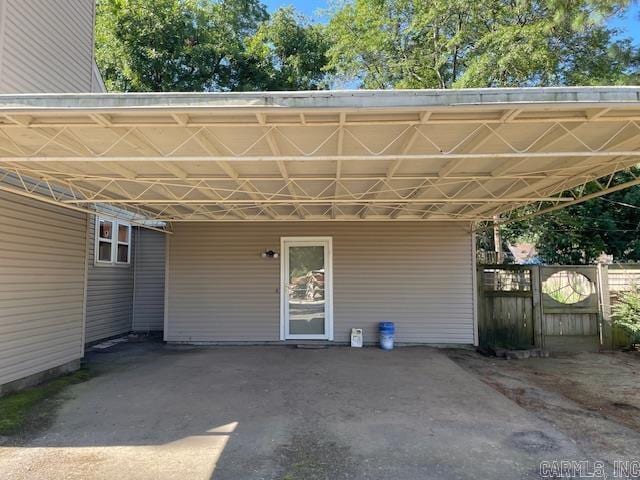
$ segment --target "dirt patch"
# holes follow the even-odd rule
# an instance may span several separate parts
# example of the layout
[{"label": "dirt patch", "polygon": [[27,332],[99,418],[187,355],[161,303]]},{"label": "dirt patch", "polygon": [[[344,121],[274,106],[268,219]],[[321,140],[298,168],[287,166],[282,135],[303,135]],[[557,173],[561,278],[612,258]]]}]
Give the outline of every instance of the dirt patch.
[{"label": "dirt patch", "polygon": [[[587,353],[543,359],[532,359],[513,361],[484,357],[472,352],[451,351],[449,355],[461,365],[479,375],[484,381],[522,405],[531,409],[548,407],[542,395],[532,395],[532,389],[536,388],[559,394],[587,410],[616,421],[640,433],[640,397],[637,393],[637,386],[640,379],[640,354],[636,352],[596,353]],[[512,380],[522,381],[522,386],[514,387]]]},{"label": "dirt patch", "polygon": [[[483,356],[473,351],[451,350],[448,355],[459,364],[476,375],[486,383],[524,408],[569,434],[580,447],[593,459],[608,461],[615,459],[617,455],[637,457],[640,453],[640,396],[637,392],[640,369],[640,356],[638,352],[588,353],[522,360],[508,360]],[[538,444],[545,445],[544,439],[537,439],[525,437],[521,448],[535,448]],[[514,439],[514,443],[517,447],[521,439]]]}]

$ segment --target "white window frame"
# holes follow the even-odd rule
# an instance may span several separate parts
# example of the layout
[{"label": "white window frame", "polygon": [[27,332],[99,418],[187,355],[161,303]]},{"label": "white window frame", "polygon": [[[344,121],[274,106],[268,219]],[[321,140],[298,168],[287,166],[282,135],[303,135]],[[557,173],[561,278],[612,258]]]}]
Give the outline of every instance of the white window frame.
[{"label": "white window frame", "polygon": [[[131,225],[128,223],[109,216],[100,215],[96,215],[95,228],[94,257],[94,263],[98,266],[105,266],[120,265],[125,266],[130,265],[131,257]],[[100,222],[103,221],[112,222],[112,239],[105,239],[100,237]],[[99,246],[101,241],[111,244],[111,255],[109,261],[99,259]],[[127,256],[127,262],[122,262],[118,261],[118,245],[128,245]],[[119,239],[119,226],[123,226],[127,227],[128,233],[128,242],[121,242]]]}]

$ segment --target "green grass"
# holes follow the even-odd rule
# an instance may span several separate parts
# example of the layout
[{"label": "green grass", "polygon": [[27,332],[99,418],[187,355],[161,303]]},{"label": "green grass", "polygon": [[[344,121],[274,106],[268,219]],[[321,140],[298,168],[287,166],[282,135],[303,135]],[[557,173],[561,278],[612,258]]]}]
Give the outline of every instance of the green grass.
[{"label": "green grass", "polygon": [[22,433],[26,430],[34,427],[47,425],[47,421],[55,410],[55,405],[47,404],[64,391],[68,386],[86,381],[92,377],[89,371],[84,368],[70,374],[55,379],[38,386],[0,397],[0,435],[7,436]]}]

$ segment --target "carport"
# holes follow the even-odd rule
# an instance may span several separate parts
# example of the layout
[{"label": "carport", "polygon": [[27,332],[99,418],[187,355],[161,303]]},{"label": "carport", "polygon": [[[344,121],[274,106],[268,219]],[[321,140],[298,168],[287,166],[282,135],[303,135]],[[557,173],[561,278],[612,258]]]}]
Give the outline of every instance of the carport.
[{"label": "carport", "polygon": [[321,340],[345,342],[352,327],[365,328],[365,341],[374,340],[376,322],[392,318],[399,326],[398,340],[405,343],[477,343],[473,228],[482,220],[512,221],[516,210],[527,204],[536,215],[639,183],[639,178],[617,184],[612,174],[637,164],[640,153],[640,89],[635,87],[581,87],[577,88],[487,89],[448,91],[327,91],[309,92],[17,95],[0,97],[0,189],[81,212],[128,211],[128,222],[163,229],[169,236],[167,255],[164,334],[167,341],[195,343]]}]

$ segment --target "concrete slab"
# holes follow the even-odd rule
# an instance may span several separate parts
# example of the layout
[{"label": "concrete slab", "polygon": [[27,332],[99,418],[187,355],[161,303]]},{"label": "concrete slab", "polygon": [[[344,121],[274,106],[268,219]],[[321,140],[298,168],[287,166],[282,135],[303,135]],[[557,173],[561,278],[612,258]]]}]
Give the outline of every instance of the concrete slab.
[{"label": "concrete slab", "polygon": [[384,352],[374,348],[309,350],[281,347],[174,347],[144,344],[120,344],[113,351],[94,356],[98,377],[72,388],[72,398],[63,405],[51,429],[19,445],[0,448],[0,471],[8,479],[113,479],[183,479],[298,479],[433,479],[538,478],[540,461],[584,458],[570,439],[476,378],[436,349],[417,347]]}]

